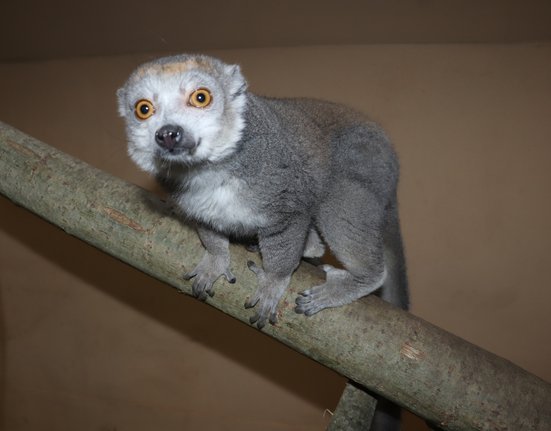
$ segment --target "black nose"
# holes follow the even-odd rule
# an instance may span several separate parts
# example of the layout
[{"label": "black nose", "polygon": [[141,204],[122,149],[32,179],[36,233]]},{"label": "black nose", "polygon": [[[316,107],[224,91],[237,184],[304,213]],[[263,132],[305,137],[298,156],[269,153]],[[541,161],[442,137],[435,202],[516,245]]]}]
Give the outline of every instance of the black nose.
[{"label": "black nose", "polygon": [[184,133],[183,129],[179,126],[169,125],[165,125],[158,130],[155,134],[155,140],[158,145],[170,151],[172,151],[179,146],[182,141]]}]

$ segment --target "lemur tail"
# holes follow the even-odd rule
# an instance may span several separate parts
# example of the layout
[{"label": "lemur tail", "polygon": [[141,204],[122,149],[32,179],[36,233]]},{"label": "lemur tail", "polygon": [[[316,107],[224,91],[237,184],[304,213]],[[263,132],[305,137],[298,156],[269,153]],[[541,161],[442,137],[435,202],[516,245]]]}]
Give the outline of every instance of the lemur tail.
[{"label": "lemur tail", "polygon": [[385,264],[387,269],[387,279],[382,287],[380,296],[384,300],[406,310],[409,308],[409,297],[407,277],[405,257],[403,247],[396,199],[394,199],[387,209],[387,223],[385,228],[384,237],[385,246],[384,255]]},{"label": "lemur tail", "polygon": [[[380,298],[394,305],[406,310],[409,308],[409,295],[407,281],[406,267],[397,207],[397,202],[395,198],[387,209],[386,218],[387,222],[384,233],[384,258],[387,271],[387,278],[381,289]],[[400,427],[400,415],[401,411],[400,407],[388,400],[381,397],[377,397],[377,406],[371,426],[369,431],[399,431]]]}]

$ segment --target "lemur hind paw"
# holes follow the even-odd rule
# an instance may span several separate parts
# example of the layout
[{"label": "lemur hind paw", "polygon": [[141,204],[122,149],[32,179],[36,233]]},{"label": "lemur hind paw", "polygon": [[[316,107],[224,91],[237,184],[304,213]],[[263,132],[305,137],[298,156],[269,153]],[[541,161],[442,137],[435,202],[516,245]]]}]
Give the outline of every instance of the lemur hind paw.
[{"label": "lemur hind paw", "polygon": [[310,316],[326,308],[333,307],[339,303],[341,298],[351,286],[352,279],[350,275],[347,271],[335,268],[330,265],[323,265],[322,268],[326,273],[326,282],[321,285],[315,286],[309,289],[299,293],[295,301],[296,303],[295,312]]}]

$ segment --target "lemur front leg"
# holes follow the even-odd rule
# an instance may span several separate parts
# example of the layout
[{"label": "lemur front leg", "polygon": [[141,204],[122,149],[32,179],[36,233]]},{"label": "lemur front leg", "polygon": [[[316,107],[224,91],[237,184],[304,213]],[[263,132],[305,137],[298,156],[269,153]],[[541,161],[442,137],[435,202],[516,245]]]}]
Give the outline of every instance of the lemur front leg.
[{"label": "lemur front leg", "polygon": [[256,314],[250,318],[250,322],[260,329],[265,326],[267,319],[272,324],[277,323],[277,307],[280,300],[289,284],[292,274],[299,264],[304,248],[306,235],[308,231],[308,223],[296,220],[293,224],[282,231],[266,234],[259,234],[259,246],[262,258],[262,269],[253,262],[248,262],[248,266],[257,276],[258,286],[254,294],[245,304],[246,308],[256,307]]},{"label": "lemur front leg", "polygon": [[229,239],[223,235],[202,226],[197,226],[197,232],[202,243],[206,250],[200,262],[194,269],[183,276],[186,280],[193,278],[192,292],[194,296],[203,301],[207,299],[207,295],[212,297],[214,293],[213,285],[220,276],[224,276],[230,283],[235,283],[236,279],[230,269]]}]

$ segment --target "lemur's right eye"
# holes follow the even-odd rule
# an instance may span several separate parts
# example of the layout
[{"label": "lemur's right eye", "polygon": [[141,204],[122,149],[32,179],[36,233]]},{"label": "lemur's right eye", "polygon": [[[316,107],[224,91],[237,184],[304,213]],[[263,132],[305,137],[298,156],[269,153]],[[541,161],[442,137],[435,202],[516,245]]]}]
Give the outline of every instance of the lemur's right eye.
[{"label": "lemur's right eye", "polygon": [[151,101],[144,99],[140,99],[135,105],[135,114],[137,118],[141,120],[145,120],[152,116],[154,114],[155,110],[153,105]]}]

